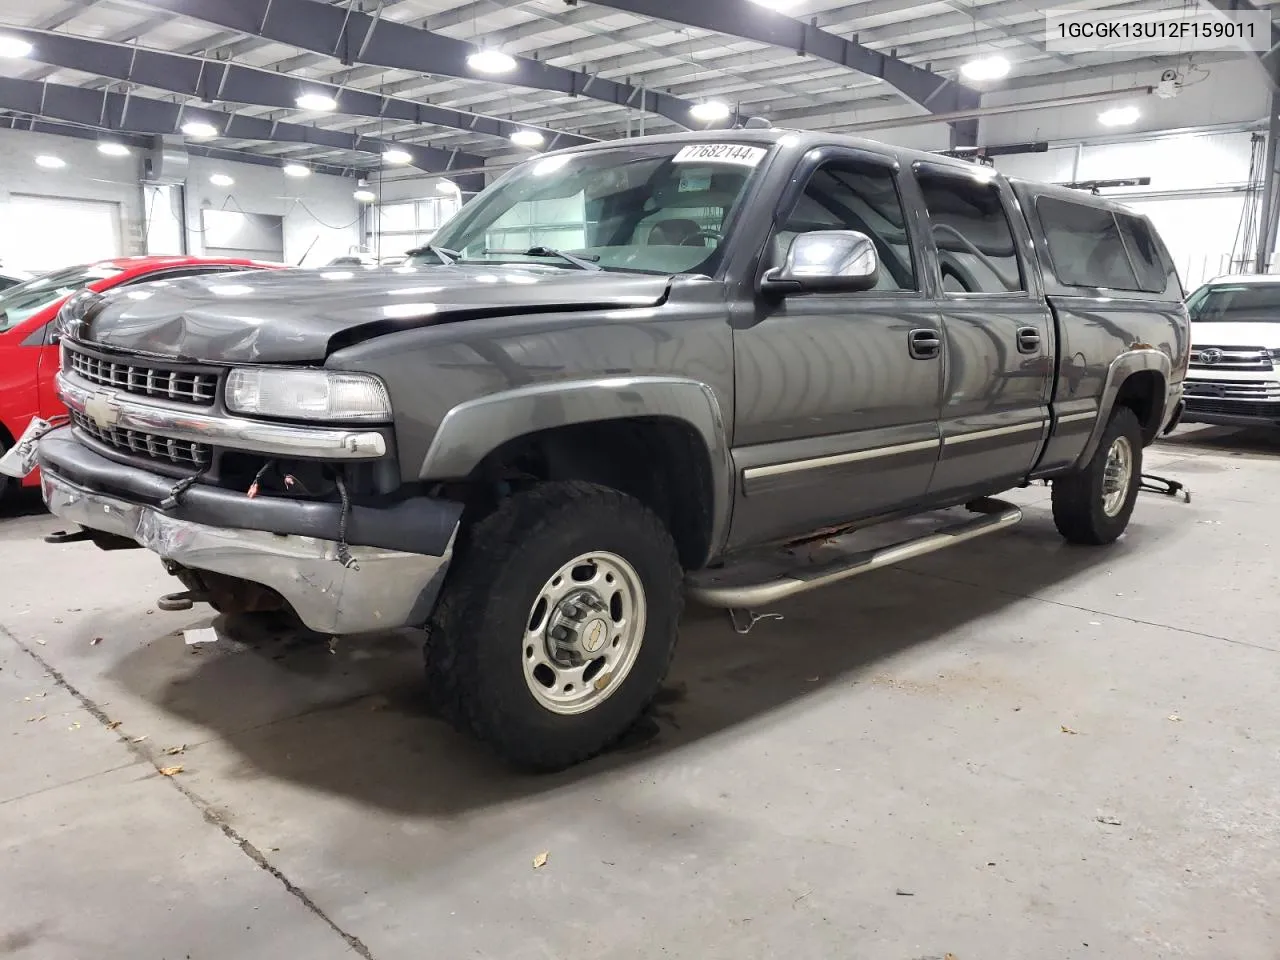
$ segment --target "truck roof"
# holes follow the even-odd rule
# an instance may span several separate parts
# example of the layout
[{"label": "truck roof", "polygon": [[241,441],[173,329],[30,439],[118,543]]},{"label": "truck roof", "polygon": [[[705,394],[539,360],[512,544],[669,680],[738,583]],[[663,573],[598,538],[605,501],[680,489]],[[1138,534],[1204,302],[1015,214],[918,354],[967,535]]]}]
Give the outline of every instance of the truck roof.
[{"label": "truck roof", "polygon": [[[787,145],[802,150],[824,145],[835,144],[892,155],[903,162],[925,161],[969,171],[975,170],[975,165],[967,161],[897,146],[873,139],[840,134],[774,127],[692,131],[641,137],[645,142],[664,143],[709,143],[728,142],[767,145],[787,141]],[[570,147],[556,153],[577,153],[626,147],[628,140],[608,140],[581,146]]]}]

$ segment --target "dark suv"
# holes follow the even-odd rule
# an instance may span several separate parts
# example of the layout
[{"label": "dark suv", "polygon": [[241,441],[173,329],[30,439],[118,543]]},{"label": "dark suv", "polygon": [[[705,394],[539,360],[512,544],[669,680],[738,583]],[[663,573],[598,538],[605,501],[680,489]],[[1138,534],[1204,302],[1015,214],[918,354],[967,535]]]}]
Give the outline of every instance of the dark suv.
[{"label": "dark suv", "polygon": [[[1095,196],[1005,178],[984,167],[829,134],[750,129],[611,142],[538,157],[509,172],[472,201],[403,267],[365,271],[297,271],[175,283],[144,298],[83,296],[63,311],[61,392],[76,421],[40,440],[38,456],[48,507],[107,548],[138,544],[156,551],[196,598],[227,612],[289,607],[311,628],[336,634],[424,626],[428,687],[443,712],[517,762],[537,768],[565,767],[608,746],[648,704],[669,666],[684,596],[731,609],[753,607],[1014,524],[1020,511],[991,497],[1035,479],[1053,480],[1053,517],[1069,541],[1104,545],[1122,534],[1136,502],[1144,448],[1176,420],[1189,353],[1187,317],[1170,259],[1148,220]],[[866,549],[855,532],[875,523],[949,509],[936,529],[893,546]]]}]

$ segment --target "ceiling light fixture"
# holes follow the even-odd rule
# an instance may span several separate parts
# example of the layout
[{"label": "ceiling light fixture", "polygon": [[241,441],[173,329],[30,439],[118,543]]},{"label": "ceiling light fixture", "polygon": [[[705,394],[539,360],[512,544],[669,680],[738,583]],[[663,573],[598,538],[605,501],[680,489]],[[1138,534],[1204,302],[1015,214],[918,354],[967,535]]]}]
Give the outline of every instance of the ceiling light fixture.
[{"label": "ceiling light fixture", "polygon": [[302,110],[314,112],[330,112],[336,109],[337,103],[334,98],[322,93],[311,92],[298,96],[295,101],[296,105]]},{"label": "ceiling light fixture", "polygon": [[1011,69],[1011,63],[1004,57],[998,54],[974,59],[963,64],[960,68],[961,75],[968,80],[978,82],[988,82],[1001,79],[1008,75]]},{"label": "ceiling light fixture", "polygon": [[709,100],[694,104],[690,110],[690,115],[696,120],[703,122],[712,122],[727,119],[730,115],[731,111],[728,105],[720,101],[714,100]]},{"label": "ceiling light fixture", "polygon": [[509,55],[495,49],[489,48],[479,50],[467,57],[467,65],[477,72],[489,74],[498,74],[511,72],[517,67],[517,61]]},{"label": "ceiling light fixture", "polygon": [[220,187],[228,187],[234,185],[234,179],[228,175],[220,173],[215,173],[209,177],[209,182],[214,185]]},{"label": "ceiling light fixture", "polygon": [[360,203],[374,203],[377,199],[377,195],[371,190],[360,189],[353,192],[353,198]]},{"label": "ceiling light fixture", "polygon": [[454,181],[447,179],[442,179],[437,181],[436,186],[436,190],[441,193],[451,195],[456,195],[460,193],[460,189]]},{"label": "ceiling light fixture", "polygon": [[394,164],[406,164],[412,161],[413,158],[411,153],[405,150],[397,148],[391,148],[383,152],[382,157],[387,163]]},{"label": "ceiling light fixture", "polygon": [[0,35],[0,58],[25,58],[34,50],[32,44],[17,37],[5,35]]},{"label": "ceiling light fixture", "polygon": [[51,169],[60,169],[66,167],[66,162],[59,157],[51,155],[40,155],[35,158],[35,163],[42,168]]},{"label": "ceiling light fixture", "polygon": [[215,126],[209,123],[201,121],[189,121],[181,126],[182,133],[193,138],[207,138],[216,137],[219,131]]},{"label": "ceiling light fixture", "polygon": [[131,152],[128,146],[119,142],[111,141],[105,141],[98,144],[97,150],[104,155],[115,157],[121,157],[129,155]]},{"label": "ceiling light fixture", "polygon": [[795,7],[800,0],[750,0],[755,4],[780,12]]},{"label": "ceiling light fixture", "polygon": [[302,164],[294,163],[284,164],[282,171],[287,176],[297,178],[301,178],[309,176],[312,172],[310,168]]},{"label": "ceiling light fixture", "polygon": [[535,148],[540,146],[544,143],[545,139],[542,133],[536,130],[526,128],[516,130],[510,135],[509,139],[514,145],[527,148]]},{"label": "ceiling light fixture", "polygon": [[1140,118],[1140,112],[1136,106],[1129,105],[1112,108],[1099,114],[1098,119],[1101,124],[1108,127],[1116,127],[1132,125]]}]

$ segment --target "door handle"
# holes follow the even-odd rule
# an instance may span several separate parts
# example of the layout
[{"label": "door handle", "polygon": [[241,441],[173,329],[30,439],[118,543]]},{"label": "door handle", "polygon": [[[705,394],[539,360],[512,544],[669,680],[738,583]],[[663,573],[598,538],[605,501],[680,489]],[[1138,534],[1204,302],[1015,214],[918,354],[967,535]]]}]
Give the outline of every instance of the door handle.
[{"label": "door handle", "polygon": [[1033,354],[1039,352],[1041,341],[1040,331],[1034,327],[1020,327],[1016,334],[1017,344],[1019,352],[1026,354]]},{"label": "door handle", "polygon": [[910,355],[916,359],[931,359],[940,355],[942,343],[939,331],[932,329],[913,329],[908,335]]}]

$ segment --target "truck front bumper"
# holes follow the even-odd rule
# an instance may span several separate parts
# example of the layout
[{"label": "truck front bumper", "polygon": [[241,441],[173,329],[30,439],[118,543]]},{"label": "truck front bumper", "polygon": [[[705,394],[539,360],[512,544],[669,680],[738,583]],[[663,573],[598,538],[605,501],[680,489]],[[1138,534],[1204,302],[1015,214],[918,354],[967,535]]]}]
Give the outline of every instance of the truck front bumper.
[{"label": "truck front bumper", "polygon": [[[327,530],[336,519],[329,515],[336,505],[271,498],[248,499],[244,494],[196,485],[177,508],[164,511],[158,504],[174,481],[103,457],[76,441],[68,428],[52,432],[40,441],[41,486],[45,503],[55,516],[83,527],[132,540],[170,561],[194,570],[212,572],[266,586],[280,595],[311,630],[335,634],[349,634],[423,624],[430,614],[450,562],[461,506],[450,502],[421,498],[389,508],[353,508],[348,549],[356,564],[348,567],[337,560],[338,540],[306,533]],[[413,552],[378,541],[406,539],[405,522],[416,529],[423,552]],[[363,545],[356,531],[362,520],[367,540]]]}]

